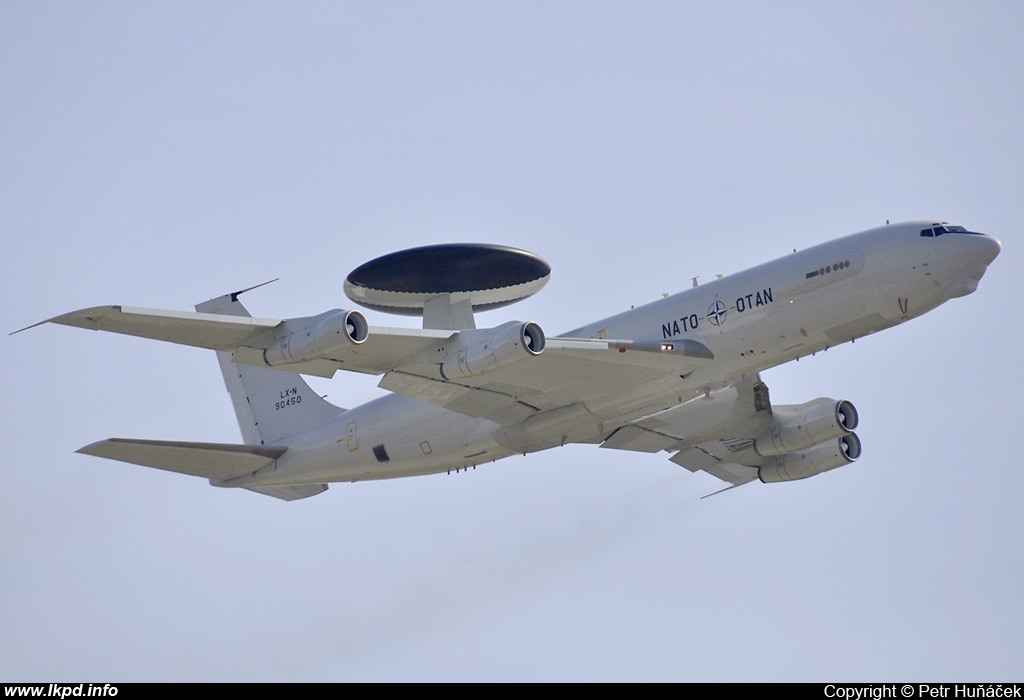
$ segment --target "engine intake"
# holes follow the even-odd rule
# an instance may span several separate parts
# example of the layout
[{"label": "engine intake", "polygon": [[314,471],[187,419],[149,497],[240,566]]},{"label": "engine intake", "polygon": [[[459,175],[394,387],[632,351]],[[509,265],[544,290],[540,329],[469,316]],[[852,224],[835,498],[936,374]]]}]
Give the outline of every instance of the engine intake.
[{"label": "engine intake", "polygon": [[357,311],[340,311],[328,316],[317,323],[278,340],[264,351],[264,359],[268,365],[273,366],[301,362],[329,357],[340,347],[362,344],[368,336],[368,325],[364,316]]},{"label": "engine intake", "polygon": [[772,462],[761,467],[758,474],[760,480],[764,483],[775,483],[803,479],[819,474],[855,461],[861,455],[861,443],[856,434],[851,432],[835,440],[804,451],[787,454],[778,457]]},{"label": "engine intake", "polygon": [[546,343],[545,335],[539,325],[533,322],[519,323],[514,322],[494,329],[494,335],[484,341],[458,351],[444,360],[441,366],[441,373],[447,379],[477,376],[528,357],[540,355],[543,351]]}]

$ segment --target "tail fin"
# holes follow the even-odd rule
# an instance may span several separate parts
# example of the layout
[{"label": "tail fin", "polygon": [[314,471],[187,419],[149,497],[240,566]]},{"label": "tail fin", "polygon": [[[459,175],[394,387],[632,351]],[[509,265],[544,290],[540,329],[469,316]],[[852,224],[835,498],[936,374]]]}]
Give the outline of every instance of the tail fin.
[{"label": "tail fin", "polygon": [[[271,369],[238,364],[232,362],[233,352],[218,351],[217,356],[228,392],[232,401],[244,443],[248,445],[271,445],[286,437],[306,430],[327,421],[345,410],[328,402],[318,395],[298,374]],[[239,291],[195,305],[196,310],[200,312],[249,317],[249,313],[238,300]]]}]

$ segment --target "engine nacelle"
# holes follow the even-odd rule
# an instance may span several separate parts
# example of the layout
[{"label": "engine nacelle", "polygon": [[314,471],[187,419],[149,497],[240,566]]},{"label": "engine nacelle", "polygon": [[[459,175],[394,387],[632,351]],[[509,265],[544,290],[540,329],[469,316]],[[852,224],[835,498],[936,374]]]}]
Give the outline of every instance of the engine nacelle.
[{"label": "engine nacelle", "polygon": [[368,325],[364,316],[357,311],[348,311],[340,310],[315,324],[280,339],[264,351],[264,358],[267,364],[271,366],[301,362],[328,357],[340,347],[362,344],[368,336]]},{"label": "engine nacelle", "polygon": [[754,447],[757,453],[763,456],[776,456],[807,449],[824,442],[851,433],[857,426],[859,419],[856,409],[849,401],[821,398],[798,406],[781,406],[774,409],[777,422],[772,430],[756,439]]},{"label": "engine nacelle", "polygon": [[441,373],[447,379],[477,376],[525,358],[540,355],[546,345],[546,338],[540,326],[532,322],[514,323],[494,329],[494,335],[482,342],[461,350],[445,359],[441,366]]},{"label": "engine nacelle", "polygon": [[833,441],[816,446],[808,450],[783,455],[776,458],[772,462],[761,467],[758,474],[760,480],[764,483],[773,483],[798,480],[819,474],[855,461],[861,455],[861,443],[855,433],[849,433]]}]

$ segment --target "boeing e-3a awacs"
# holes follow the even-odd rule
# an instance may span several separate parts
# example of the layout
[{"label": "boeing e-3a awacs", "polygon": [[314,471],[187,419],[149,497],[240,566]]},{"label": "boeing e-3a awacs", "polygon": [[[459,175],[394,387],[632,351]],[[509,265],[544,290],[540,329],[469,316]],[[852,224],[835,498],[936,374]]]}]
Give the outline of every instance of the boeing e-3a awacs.
[{"label": "boeing e-3a awacs", "polygon": [[[312,317],[277,320],[250,317],[235,293],[200,303],[194,313],[116,306],[95,307],[55,317],[48,322],[145,337],[215,350],[241,429],[244,445],[112,438],[80,448],[81,453],[207,478],[214,487],[238,487],[290,501],[322,493],[330,484],[448,472],[571,443],[589,443],[612,449],[671,453],[670,460],[692,471],[702,470],[732,485],[803,479],[852,462],[861,454],[856,409],[849,401],[821,397],[800,405],[773,406],[760,371],[905,322],[951,299],[972,293],[1002,246],[996,238],[944,222],[920,221],[879,227],[812,247],[550,338],[535,322],[511,321],[493,328],[476,329],[473,311],[500,307],[534,294],[550,279],[550,266],[534,254],[501,246],[460,244],[429,246],[386,255],[353,270],[343,285],[350,299],[372,310],[423,316],[423,329],[371,326],[359,311],[334,309]],[[299,375],[333,376],[338,369],[381,376],[379,386],[391,393],[355,408],[340,408],[319,397]]]}]

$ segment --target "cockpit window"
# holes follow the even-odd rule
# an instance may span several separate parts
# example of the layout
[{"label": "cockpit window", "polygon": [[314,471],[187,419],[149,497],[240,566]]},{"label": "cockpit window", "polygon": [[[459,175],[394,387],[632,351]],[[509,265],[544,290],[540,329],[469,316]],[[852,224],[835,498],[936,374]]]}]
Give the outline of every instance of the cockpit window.
[{"label": "cockpit window", "polygon": [[942,235],[945,233],[971,233],[962,226],[943,223],[936,223],[930,228],[922,229],[920,235],[923,237],[937,237]]}]

